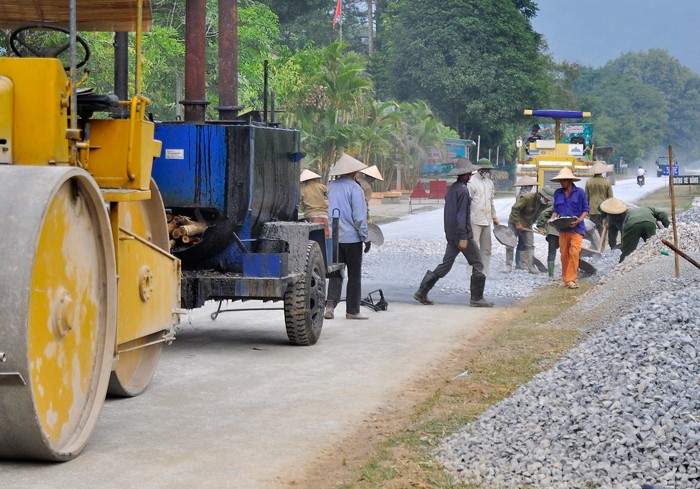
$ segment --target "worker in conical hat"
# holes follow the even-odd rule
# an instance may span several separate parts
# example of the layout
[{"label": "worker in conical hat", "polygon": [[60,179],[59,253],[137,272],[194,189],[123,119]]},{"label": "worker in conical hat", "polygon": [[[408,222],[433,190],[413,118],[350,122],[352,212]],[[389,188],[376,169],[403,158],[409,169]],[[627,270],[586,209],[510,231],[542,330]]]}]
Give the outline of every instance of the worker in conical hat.
[{"label": "worker in conical hat", "polygon": [[372,223],[369,208],[369,204],[372,197],[373,189],[372,185],[376,180],[383,181],[383,178],[379,170],[375,164],[360,171],[357,175],[357,181],[360,185],[364,193],[368,211],[368,223]]},{"label": "worker in conical hat", "polygon": [[494,167],[489,159],[484,158],[477,160],[478,171],[469,179],[468,188],[471,201],[471,224],[474,238],[480,249],[484,270],[484,274],[488,277],[490,273],[490,269],[492,242],[491,238],[493,226],[500,224],[496,211],[494,201],[495,188],[491,176],[491,171]]},{"label": "worker in conical hat", "polygon": [[[338,261],[345,264],[347,269],[346,306],[346,319],[361,320],[369,318],[360,314],[361,290],[361,273],[363,253],[368,253],[371,245],[368,232],[367,209],[363,191],[356,181],[356,173],[368,167],[364,163],[344,153],[332,167],[330,174],[339,177],[328,185],[328,194],[329,204],[328,215],[330,221],[335,216],[339,218],[338,249]],[[334,319],[334,310],[340,301],[343,277],[332,277],[329,283],[324,319]]]},{"label": "worker in conical hat", "polygon": [[300,175],[301,189],[301,193],[299,209],[303,214],[304,219],[309,222],[314,222],[323,223],[325,226],[326,237],[330,239],[330,230],[328,224],[328,211],[327,188],[321,181],[322,176],[308,169],[304,169]]},{"label": "worker in conical hat", "polygon": [[590,209],[589,218],[595,225],[599,233],[603,234],[603,227],[604,219],[599,209],[599,205],[605,200],[613,197],[613,190],[610,181],[602,175],[608,171],[607,165],[601,161],[595,161],[591,168],[592,177],[588,179],[585,185],[585,193]]},{"label": "worker in conical hat", "polygon": [[570,217],[575,218],[568,228],[559,228],[559,246],[561,259],[563,284],[570,289],[578,289],[577,275],[580,253],[585,232],[584,220],[590,210],[585,191],[573,184],[581,179],[573,174],[570,168],[564,166],[551,181],[560,183],[561,187],[554,192],[553,210],[550,222],[560,217]]}]

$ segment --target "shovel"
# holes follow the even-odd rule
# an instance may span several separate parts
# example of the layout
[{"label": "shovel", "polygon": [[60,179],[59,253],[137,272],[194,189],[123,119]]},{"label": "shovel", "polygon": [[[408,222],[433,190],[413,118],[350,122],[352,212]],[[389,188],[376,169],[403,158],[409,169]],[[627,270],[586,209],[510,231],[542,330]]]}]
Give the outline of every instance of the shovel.
[{"label": "shovel", "polygon": [[377,247],[381,246],[384,242],[384,238],[383,233],[378,225],[373,223],[369,223],[368,226],[368,230],[369,238],[372,244]]}]

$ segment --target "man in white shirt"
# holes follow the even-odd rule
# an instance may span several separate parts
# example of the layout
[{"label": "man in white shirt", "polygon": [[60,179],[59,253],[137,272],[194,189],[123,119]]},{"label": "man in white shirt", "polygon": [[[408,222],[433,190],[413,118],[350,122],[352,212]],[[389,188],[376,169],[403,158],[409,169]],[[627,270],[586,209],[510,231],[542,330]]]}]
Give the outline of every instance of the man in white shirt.
[{"label": "man in white shirt", "polygon": [[489,275],[492,244],[491,234],[492,230],[491,226],[500,224],[499,223],[494,204],[494,184],[490,177],[490,171],[494,168],[490,160],[483,158],[477,161],[478,170],[469,181],[468,186],[469,194],[471,198],[471,222],[474,239],[478,245],[481,252],[482,260],[484,267],[483,273],[487,276]]}]

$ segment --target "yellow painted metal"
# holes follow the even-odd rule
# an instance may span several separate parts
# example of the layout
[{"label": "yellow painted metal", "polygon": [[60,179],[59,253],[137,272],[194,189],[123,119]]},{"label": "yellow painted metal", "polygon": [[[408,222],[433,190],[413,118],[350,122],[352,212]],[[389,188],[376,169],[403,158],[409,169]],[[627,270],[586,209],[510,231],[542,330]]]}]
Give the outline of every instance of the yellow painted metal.
[{"label": "yellow painted metal", "polygon": [[[87,174],[79,169],[64,169],[71,173],[58,175],[59,186],[48,200],[38,234],[29,289],[28,334],[29,385],[32,393],[35,419],[52,453],[49,458],[64,460],[72,458],[80,452],[91,434],[104,401],[114,344],[115,329],[116,277],[112,244],[108,221],[98,190]],[[43,172],[60,170],[52,168],[39,170]],[[22,242],[28,237],[14,236]]]},{"label": "yellow painted metal", "polygon": [[117,345],[157,332],[169,329],[174,325],[174,313],[179,307],[179,260],[151,243],[120,227],[118,240],[119,306]]},{"label": "yellow painted metal", "polygon": [[13,130],[13,146],[14,163],[31,165],[69,163],[68,143],[66,137],[68,114],[67,110],[70,92],[69,81],[58,59],[32,58],[0,58],[0,75],[10,79],[14,87],[14,114],[22,117],[14,117]]},{"label": "yellow painted metal", "polygon": [[[87,168],[97,181],[99,186],[105,188],[121,188],[135,190],[148,190],[149,188],[153,158],[160,155],[161,147],[161,142],[154,139],[154,124],[137,116],[129,120],[125,119],[109,120],[92,120],[91,125],[91,134],[89,158],[87,162]],[[140,108],[145,111],[145,104]]]},{"label": "yellow painted metal", "polygon": [[164,207],[157,185],[152,181],[150,187],[151,198],[147,200],[112,203],[111,217],[114,234],[119,237],[116,245],[119,280],[118,309],[117,360],[109,387],[110,393],[125,396],[139,395],[148,385],[157,367],[163,343],[172,339],[172,329],[179,320],[177,312],[180,302],[180,261],[168,253],[169,243]]},{"label": "yellow painted metal", "polygon": [[104,200],[108,202],[132,202],[136,201],[147,200],[151,198],[151,192],[144,190],[135,190],[113,189],[102,188],[102,193]]},{"label": "yellow painted metal", "polygon": [[14,109],[14,87],[11,79],[0,74],[0,163],[13,163],[13,131]]}]

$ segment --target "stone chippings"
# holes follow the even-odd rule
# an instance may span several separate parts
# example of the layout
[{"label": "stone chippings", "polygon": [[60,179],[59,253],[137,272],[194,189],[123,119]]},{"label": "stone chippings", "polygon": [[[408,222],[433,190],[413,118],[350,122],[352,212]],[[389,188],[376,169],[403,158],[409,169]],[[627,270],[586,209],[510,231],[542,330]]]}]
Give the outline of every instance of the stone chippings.
[{"label": "stone chippings", "polygon": [[[645,483],[673,489],[700,488],[700,300],[700,286],[697,269],[683,266],[681,279],[674,278],[673,258],[660,254],[660,237],[672,238],[668,229],[642,246],[621,264],[613,268],[568,314],[580,320],[593,307],[605,311],[587,324],[592,328],[588,338],[573,349],[551,370],[541,373],[507,399],[488,410],[477,420],[442,442],[435,455],[457,478],[506,488],[529,486],[536,488],[639,488]],[[691,209],[679,218],[680,247],[691,254],[700,252],[700,212]],[[624,300],[605,306],[610,298],[621,294]]]}]

